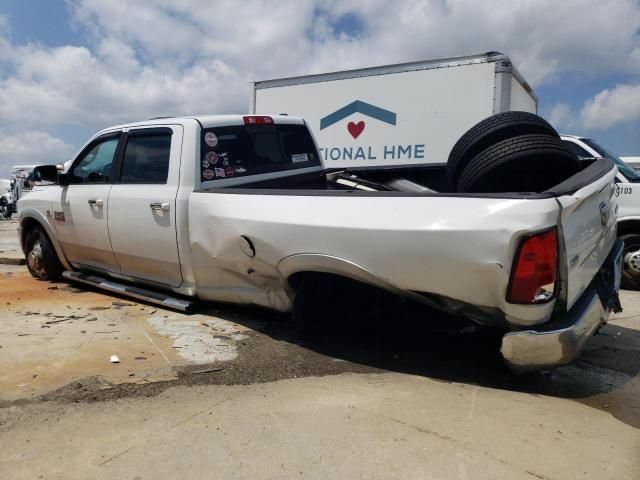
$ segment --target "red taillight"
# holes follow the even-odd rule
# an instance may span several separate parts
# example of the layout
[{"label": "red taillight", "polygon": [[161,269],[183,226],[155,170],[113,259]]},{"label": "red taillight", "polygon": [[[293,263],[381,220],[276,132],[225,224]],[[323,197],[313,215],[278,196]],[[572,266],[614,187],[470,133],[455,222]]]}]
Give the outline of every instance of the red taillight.
[{"label": "red taillight", "polygon": [[531,304],[547,302],[553,296],[557,273],[557,233],[555,229],[525,238],[520,245],[517,256],[514,262],[507,299],[510,303]]},{"label": "red taillight", "polygon": [[244,125],[265,125],[269,124],[269,125],[274,123],[272,118],[268,116],[245,116],[243,117],[244,121]]}]

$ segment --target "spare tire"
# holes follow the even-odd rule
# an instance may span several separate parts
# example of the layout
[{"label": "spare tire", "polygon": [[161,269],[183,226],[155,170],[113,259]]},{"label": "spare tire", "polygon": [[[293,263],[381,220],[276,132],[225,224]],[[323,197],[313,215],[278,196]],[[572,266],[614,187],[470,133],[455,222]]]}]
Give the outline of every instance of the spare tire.
[{"label": "spare tire", "polygon": [[468,162],[459,179],[457,191],[465,193],[535,192],[542,192],[560,183],[581,170],[580,160],[557,137],[548,135],[522,135],[501,141],[488,148]]},{"label": "spare tire", "polygon": [[519,111],[510,111],[497,114],[487,118],[478,123],[466,132],[456,143],[450,153],[447,165],[447,177],[451,187],[455,190],[458,183],[459,177],[469,161],[486,149],[497,142],[516,136],[528,134],[547,134],[559,138],[558,133],[546,120],[532,113]]}]

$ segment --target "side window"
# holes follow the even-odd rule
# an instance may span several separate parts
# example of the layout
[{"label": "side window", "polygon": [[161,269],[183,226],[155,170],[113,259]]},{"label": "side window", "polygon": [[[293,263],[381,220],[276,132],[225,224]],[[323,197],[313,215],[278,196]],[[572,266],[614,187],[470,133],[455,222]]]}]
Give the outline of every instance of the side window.
[{"label": "side window", "polygon": [[593,156],[588,152],[584,149],[575,143],[571,141],[564,141],[563,143],[570,149],[572,153],[573,153],[581,159],[584,158],[592,158]]},{"label": "side window", "polygon": [[88,152],[84,153],[71,169],[70,178],[71,183],[107,183],[111,181],[114,158],[119,138],[117,137],[111,137],[93,145]]},{"label": "side window", "polygon": [[130,134],[127,141],[124,154],[121,177],[120,181],[123,183],[138,183],[165,184],[168,177],[171,142],[171,132],[168,128],[166,133],[153,133],[149,134],[139,133]]}]

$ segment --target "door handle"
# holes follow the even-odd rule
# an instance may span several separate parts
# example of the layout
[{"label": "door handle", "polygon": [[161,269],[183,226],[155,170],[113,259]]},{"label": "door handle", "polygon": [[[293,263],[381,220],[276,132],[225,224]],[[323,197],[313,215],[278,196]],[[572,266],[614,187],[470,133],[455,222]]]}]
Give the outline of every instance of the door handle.
[{"label": "door handle", "polygon": [[169,211],[170,207],[169,203],[163,202],[154,202],[150,204],[150,208],[155,211]]},{"label": "door handle", "polygon": [[89,199],[88,202],[89,205],[93,207],[93,206],[102,207],[104,203],[102,199]]}]

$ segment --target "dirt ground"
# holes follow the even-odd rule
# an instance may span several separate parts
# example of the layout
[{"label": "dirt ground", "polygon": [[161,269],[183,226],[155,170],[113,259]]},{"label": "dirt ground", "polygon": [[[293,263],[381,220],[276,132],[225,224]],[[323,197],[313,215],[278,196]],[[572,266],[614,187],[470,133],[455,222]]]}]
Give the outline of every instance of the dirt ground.
[{"label": "dirt ground", "polygon": [[[37,281],[20,265],[0,265],[0,445],[1,478],[226,478],[346,478],[413,478],[640,479],[640,293],[622,292],[623,313],[616,315],[589,344],[575,364],[522,377],[513,377],[501,363],[494,339],[475,333],[452,336],[436,326],[446,319],[429,317],[419,324],[388,318],[375,324],[342,329],[323,342],[308,345],[298,337],[289,317],[259,309],[224,305],[203,305],[195,315],[184,315],[75,285]],[[10,251],[18,243],[8,221],[0,224],[0,250]]]}]

